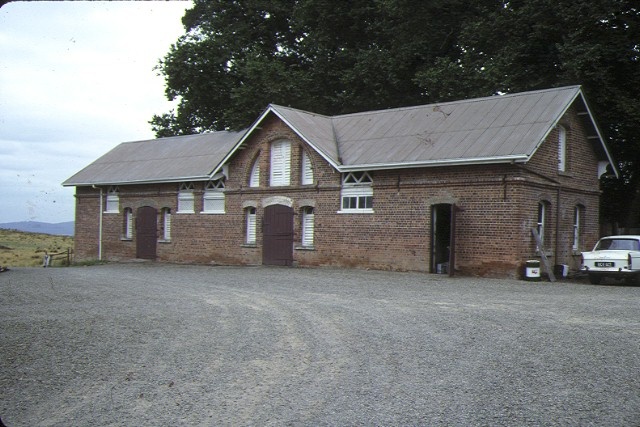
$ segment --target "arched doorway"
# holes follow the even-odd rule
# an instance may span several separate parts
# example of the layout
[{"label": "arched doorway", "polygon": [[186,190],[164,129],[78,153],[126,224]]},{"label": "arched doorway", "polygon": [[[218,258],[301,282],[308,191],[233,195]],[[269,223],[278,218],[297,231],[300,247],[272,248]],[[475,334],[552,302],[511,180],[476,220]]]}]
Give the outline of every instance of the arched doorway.
[{"label": "arched doorway", "polygon": [[291,266],[293,263],[293,209],[287,206],[278,204],[268,206],[264,209],[263,228],[263,264],[268,265],[276,265]]},{"label": "arched doorway", "polygon": [[148,206],[144,206],[137,209],[136,222],[136,258],[156,260],[157,229],[157,212],[155,208]]}]

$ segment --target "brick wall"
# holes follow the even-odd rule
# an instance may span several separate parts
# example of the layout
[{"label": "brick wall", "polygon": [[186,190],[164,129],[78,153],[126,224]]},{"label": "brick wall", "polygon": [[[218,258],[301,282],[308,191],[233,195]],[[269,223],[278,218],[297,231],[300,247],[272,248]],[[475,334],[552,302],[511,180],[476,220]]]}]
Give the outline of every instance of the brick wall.
[{"label": "brick wall", "polygon": [[[536,226],[538,201],[548,201],[546,242],[552,263],[563,263],[577,269],[578,255],[572,251],[574,207],[583,206],[581,245],[587,249],[598,237],[598,197],[597,160],[591,149],[585,146],[584,130],[574,112],[570,110],[562,124],[568,129],[567,154],[567,171],[559,174],[557,166],[557,132],[553,131],[528,164],[443,167],[400,170],[373,171],[373,214],[340,213],[341,175],[284,124],[273,116],[267,119],[231,160],[225,192],[226,214],[201,214],[204,183],[195,182],[195,214],[176,214],[178,184],[135,186],[120,186],[120,214],[103,214],[103,258],[116,260],[135,258],[135,240],[123,240],[123,209],[129,206],[135,213],[140,206],[153,206],[158,212],[158,235],[161,236],[161,208],[168,207],[173,212],[171,241],[158,243],[157,254],[160,261],[224,264],[260,264],[262,260],[262,218],[265,206],[276,198],[294,210],[294,261],[297,265],[312,266],[332,265],[365,268],[430,271],[433,206],[444,203],[459,206],[456,224],[456,269],[460,274],[521,277],[525,260],[538,257],[530,229]],[[77,188],[76,259],[97,257],[98,191],[90,188]],[[284,138],[292,142],[291,186],[269,187],[269,163],[271,142]],[[314,249],[302,248],[301,208],[313,205],[315,220]],[[257,240],[255,245],[245,245],[246,206],[256,207]],[[302,150],[308,152],[314,171],[314,185],[301,185]],[[251,169],[255,161],[260,162],[260,187],[254,188],[248,186]]]}]

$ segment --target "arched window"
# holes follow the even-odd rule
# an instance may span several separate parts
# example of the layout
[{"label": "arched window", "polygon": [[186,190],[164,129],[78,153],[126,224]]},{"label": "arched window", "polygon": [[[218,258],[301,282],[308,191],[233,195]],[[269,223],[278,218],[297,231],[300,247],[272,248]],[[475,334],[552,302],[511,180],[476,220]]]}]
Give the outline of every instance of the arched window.
[{"label": "arched window", "polygon": [[313,184],[314,178],[313,170],[310,158],[307,152],[303,150],[302,157],[302,163],[301,172],[302,170],[301,181],[302,185],[309,185]]},{"label": "arched window", "polygon": [[260,158],[258,157],[255,161],[252,167],[249,179],[249,186],[252,187],[259,187],[260,185],[260,166],[259,162]]},{"label": "arched window", "polygon": [[302,208],[301,222],[302,236],[301,242],[303,247],[314,247],[314,207],[307,206]]},{"label": "arched window", "polygon": [[291,157],[291,143],[286,140],[280,140],[271,144],[270,169],[270,186],[286,186],[290,185]]},{"label": "arched window", "polygon": [[246,224],[245,243],[250,244],[256,244],[256,207],[248,207],[245,211],[246,220]]},{"label": "arched window", "polygon": [[161,231],[162,241],[167,242],[171,241],[171,209],[167,207],[161,209]]},{"label": "arched window", "polygon": [[566,168],[567,146],[567,134],[566,129],[562,126],[558,126],[558,170],[561,172],[565,172]]},{"label": "arched window", "polygon": [[128,240],[132,239],[133,235],[133,213],[132,208],[128,207],[124,209],[123,230],[123,238]]},{"label": "arched window", "polygon": [[549,204],[547,201],[542,201],[538,203],[537,231],[543,246],[545,242],[545,237],[547,226],[547,220]]}]

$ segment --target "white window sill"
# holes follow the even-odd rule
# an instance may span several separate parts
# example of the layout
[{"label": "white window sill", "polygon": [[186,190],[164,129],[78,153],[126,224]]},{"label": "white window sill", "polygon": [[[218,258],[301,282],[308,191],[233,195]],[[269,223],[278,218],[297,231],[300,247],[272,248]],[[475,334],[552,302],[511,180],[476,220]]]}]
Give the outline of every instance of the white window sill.
[{"label": "white window sill", "polygon": [[176,214],[195,214],[195,211],[177,211]]},{"label": "white window sill", "polygon": [[221,211],[201,211],[200,214],[211,215],[217,215],[224,214],[227,212]]},{"label": "white window sill", "polygon": [[121,212],[113,210],[111,211],[105,211],[102,213],[107,214],[118,214]]},{"label": "white window sill", "polygon": [[169,239],[160,239],[159,238],[158,243],[161,243],[166,244],[171,243],[171,240]]},{"label": "white window sill", "polygon": [[123,241],[133,241],[133,238],[131,237],[121,237],[120,240]]},{"label": "white window sill", "polygon": [[295,248],[296,250],[311,251],[316,251],[315,246],[296,246]]},{"label": "white window sill", "polygon": [[375,213],[373,209],[346,209],[348,210],[342,210],[336,212],[339,214],[371,214]]},{"label": "white window sill", "polygon": [[241,247],[248,248],[257,248],[257,244],[255,243],[245,243],[241,245]]}]

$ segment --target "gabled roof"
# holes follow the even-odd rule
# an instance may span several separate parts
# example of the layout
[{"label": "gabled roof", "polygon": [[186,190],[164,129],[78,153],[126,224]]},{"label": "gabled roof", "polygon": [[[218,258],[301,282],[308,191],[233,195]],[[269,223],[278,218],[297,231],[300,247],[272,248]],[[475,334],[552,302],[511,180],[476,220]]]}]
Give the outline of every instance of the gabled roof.
[{"label": "gabled roof", "polygon": [[244,132],[215,132],[195,135],[172,137],[133,142],[122,143],[65,181],[64,186],[173,182],[208,179],[220,165],[222,160],[236,144]]},{"label": "gabled roof", "polygon": [[246,139],[268,114],[274,114],[280,118],[337,169],[342,172],[350,171],[471,164],[504,163],[527,163],[542,143],[574,102],[590,133],[589,137],[600,158],[614,165],[613,160],[589,110],[579,85],[559,88],[411,107],[365,112],[330,117],[271,104],[245,136]]},{"label": "gabled roof", "polygon": [[608,161],[617,176],[617,170],[606,144],[588,107],[580,86],[558,88],[451,102],[342,115],[331,117],[277,105],[270,105],[246,132],[219,132],[135,142],[121,144],[64,182],[65,186],[78,185],[171,182],[209,179],[229,161],[269,115],[277,116],[340,172],[438,166],[528,162],[571,106],[575,105],[587,131],[589,140],[601,160]]}]

